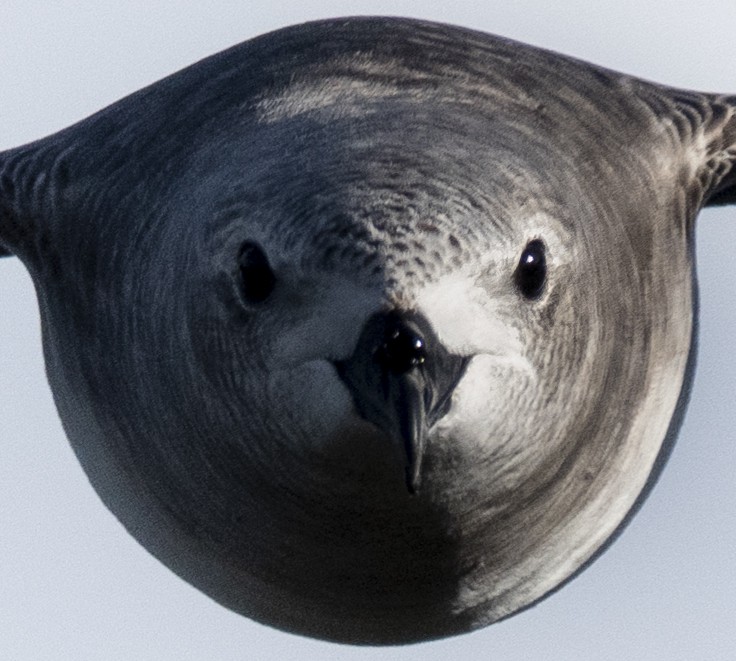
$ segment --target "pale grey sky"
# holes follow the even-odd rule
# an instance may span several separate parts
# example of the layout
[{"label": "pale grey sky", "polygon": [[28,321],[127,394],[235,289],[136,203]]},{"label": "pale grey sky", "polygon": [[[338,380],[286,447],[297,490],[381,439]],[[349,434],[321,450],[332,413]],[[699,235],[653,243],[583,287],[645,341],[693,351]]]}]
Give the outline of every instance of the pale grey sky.
[{"label": "pale grey sky", "polygon": [[[659,660],[733,660],[736,623],[736,396],[736,271],[733,258],[736,241],[736,207],[701,214],[698,233],[701,315],[699,363],[688,414],[672,459],[648,502],[614,547],[570,585],[535,608],[505,622],[465,636],[403,648],[352,648],[305,639],[260,626],[228,611],[187,585],[154,559],[127,534],[94,494],[65,440],[44,378],[35,295],[17,259],[0,263],[0,658],[18,660],[275,660],[430,659]],[[4,0],[0,6],[0,150],[24,143],[66,126],[146,84],[221,49],[268,30],[316,18],[360,13],[416,16],[455,23],[527,41],[660,82],[710,91],[736,93],[736,4],[732,0],[562,1],[539,0],[436,3],[410,1],[345,3],[332,1],[148,2]]]}]

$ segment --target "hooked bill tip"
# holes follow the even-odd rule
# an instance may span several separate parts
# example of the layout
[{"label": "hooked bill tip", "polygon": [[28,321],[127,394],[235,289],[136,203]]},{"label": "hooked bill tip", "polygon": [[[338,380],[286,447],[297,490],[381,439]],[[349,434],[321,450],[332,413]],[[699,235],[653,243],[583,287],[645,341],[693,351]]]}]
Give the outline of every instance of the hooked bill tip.
[{"label": "hooked bill tip", "polygon": [[409,465],[405,467],[405,482],[407,490],[410,496],[416,495],[421,485],[421,478],[418,470],[415,470],[414,466]]}]

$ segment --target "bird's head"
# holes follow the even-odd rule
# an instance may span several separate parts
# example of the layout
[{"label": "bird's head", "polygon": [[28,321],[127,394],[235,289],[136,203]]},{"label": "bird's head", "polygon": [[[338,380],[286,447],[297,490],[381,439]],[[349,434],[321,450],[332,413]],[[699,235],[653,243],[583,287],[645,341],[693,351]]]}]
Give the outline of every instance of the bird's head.
[{"label": "bird's head", "polygon": [[[3,241],[27,262],[40,296],[48,371],[64,426],[96,490],[132,533],[175,571],[226,605],[257,619],[302,633],[355,642],[403,642],[456,633],[497,620],[535,602],[573,574],[600,550],[640,499],[677,426],[692,338],[692,220],[723,179],[723,168],[706,153],[733,111],[712,97],[674,93],[511,42],[452,28],[402,21],[367,19],[306,26],[247,43],[174,76],[47,141],[9,154],[5,161],[14,190]],[[673,118],[701,107],[703,126],[690,136]]]}]

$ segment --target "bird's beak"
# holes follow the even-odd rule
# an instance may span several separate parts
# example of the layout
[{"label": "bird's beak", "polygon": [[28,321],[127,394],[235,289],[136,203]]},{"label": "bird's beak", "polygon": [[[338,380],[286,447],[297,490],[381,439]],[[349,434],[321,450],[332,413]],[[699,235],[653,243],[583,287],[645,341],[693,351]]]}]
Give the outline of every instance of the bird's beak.
[{"label": "bird's beak", "polygon": [[352,356],[346,360],[335,362],[338,374],[350,391],[358,413],[366,420],[376,425],[400,446],[405,460],[405,478],[408,491],[414,494],[420,486],[422,465],[430,427],[449,410],[452,392],[464,373],[468,358],[449,353],[442,345],[428,322],[421,314],[392,311],[374,315],[366,323]]}]

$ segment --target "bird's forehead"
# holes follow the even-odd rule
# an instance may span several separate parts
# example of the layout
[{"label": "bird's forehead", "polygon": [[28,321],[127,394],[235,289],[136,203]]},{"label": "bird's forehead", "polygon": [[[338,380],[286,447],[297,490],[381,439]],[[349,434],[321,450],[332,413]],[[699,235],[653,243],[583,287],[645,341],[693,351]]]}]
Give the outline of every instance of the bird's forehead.
[{"label": "bird's forehead", "polygon": [[269,114],[269,121],[259,127],[257,142],[250,141],[249,161],[258,163],[257,168],[236,168],[239,182],[230,204],[241,204],[252,225],[293,254],[318,261],[324,267],[361,266],[364,271],[382,272],[388,263],[421,278],[431,278],[437,268],[456,268],[504,243],[518,243],[528,236],[527,219],[549,216],[571,219],[570,201],[586,198],[576,177],[558,166],[560,155],[537,135],[526,136],[523,127],[486,121],[485,113],[467,107],[461,113],[429,101],[409,102],[392,98],[361,114],[323,106],[278,117]]},{"label": "bird's forehead", "polygon": [[[217,132],[225,138],[209,140],[204,148],[215,156],[201,158],[203,163],[223,162],[227,171],[217,179],[227,187],[226,218],[242,216],[252,232],[283,248],[290,262],[295,256],[327,268],[383,274],[387,265],[424,279],[433,278],[439,265],[443,271],[480,260],[497,246],[517,245],[530,237],[528,219],[546,216],[558,220],[569,234],[577,234],[585,222],[618,212],[611,197],[646,190],[634,184],[653,159],[655,148],[643,147],[642,136],[653,128],[611,76],[585,73],[584,85],[568,86],[560,74],[553,88],[546,76],[526,74],[500,59],[494,68],[457,71],[447,67],[425,67],[352,52],[344,65],[337,61],[293,75],[288,82],[264,90],[242,109],[248,119]],[[620,209],[634,203],[647,207],[644,200],[624,201]],[[619,217],[606,224],[615,227]]]}]

